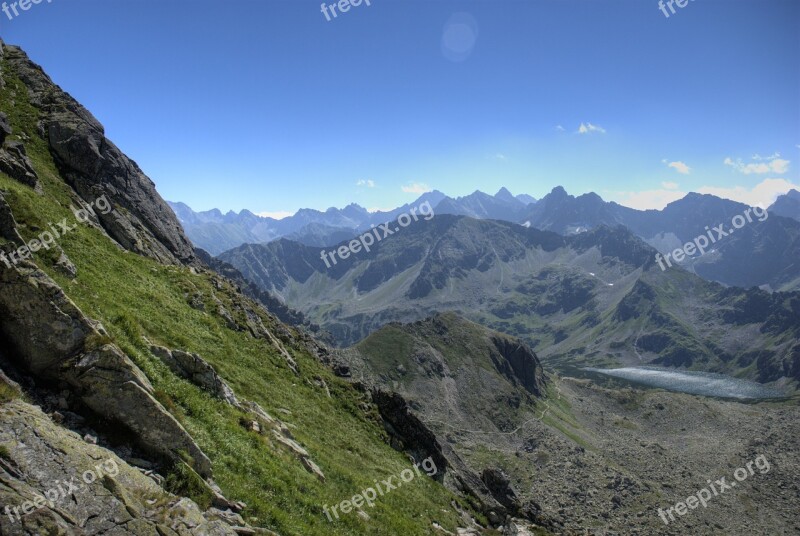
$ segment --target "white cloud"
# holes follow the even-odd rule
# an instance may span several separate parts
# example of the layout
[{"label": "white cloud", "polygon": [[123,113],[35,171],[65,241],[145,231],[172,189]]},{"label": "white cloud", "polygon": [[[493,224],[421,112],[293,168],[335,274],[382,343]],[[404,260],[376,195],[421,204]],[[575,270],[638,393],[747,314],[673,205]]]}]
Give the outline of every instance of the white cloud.
[{"label": "white cloud", "polygon": [[690,174],[691,169],[688,165],[681,161],[676,161],[668,163],[668,167],[675,169],[678,173],[686,175]]},{"label": "white cloud", "polygon": [[628,207],[640,210],[654,209],[661,210],[668,204],[684,197],[687,193],[671,187],[677,185],[673,183],[663,183],[664,188],[653,190],[634,192],[616,192],[615,201],[620,204]]},{"label": "white cloud", "polygon": [[370,179],[366,180],[362,179],[357,181],[356,185],[359,186],[365,186],[369,188],[374,188],[375,186],[375,182]]},{"label": "white cloud", "polygon": [[729,157],[725,158],[723,163],[746,175],[753,174],[764,174],[771,173],[782,174],[788,172],[790,161],[780,158],[780,153],[774,153],[773,155],[765,157],[756,154],[751,158],[752,162],[748,163],[743,162],[741,158],[734,160]]},{"label": "white cloud", "polygon": [[[742,203],[751,206],[759,206],[765,209],[771,205],[779,195],[785,194],[792,189],[800,190],[800,186],[782,178],[768,178],[750,188],[738,186],[728,188],[711,186],[703,186],[693,191],[702,194],[708,194]],[[624,206],[641,210],[652,209],[662,210],[669,203],[683,198],[687,193],[678,189],[678,184],[671,182],[663,182],[660,189],[640,191],[610,192],[609,198]]]},{"label": "white cloud", "polygon": [[786,193],[792,189],[800,189],[800,186],[781,178],[767,178],[760,183],[749,189],[739,186],[731,188],[713,187],[706,186],[698,189],[698,193],[709,194],[736,201],[752,206],[761,206],[763,209],[769,207],[779,195]]},{"label": "white cloud", "polygon": [[505,161],[507,160],[507,156],[501,153],[498,153],[494,155],[494,158],[498,160]]},{"label": "white cloud", "polygon": [[279,211],[275,212],[260,212],[255,214],[261,217],[267,217],[276,219],[280,220],[295,214],[295,212],[283,211]]},{"label": "white cloud", "polygon": [[579,126],[578,133],[582,134],[586,134],[596,132],[603,134],[607,133],[605,129],[598,125],[594,125],[588,122],[587,123],[583,123]]},{"label": "white cloud", "polygon": [[401,188],[403,192],[407,193],[420,194],[427,193],[433,190],[427,184],[423,183],[413,183],[410,185],[402,186]]},{"label": "white cloud", "polygon": [[[560,124],[556,126],[555,129],[560,132],[564,132],[566,129]],[[800,147],[799,145],[798,147]]]}]

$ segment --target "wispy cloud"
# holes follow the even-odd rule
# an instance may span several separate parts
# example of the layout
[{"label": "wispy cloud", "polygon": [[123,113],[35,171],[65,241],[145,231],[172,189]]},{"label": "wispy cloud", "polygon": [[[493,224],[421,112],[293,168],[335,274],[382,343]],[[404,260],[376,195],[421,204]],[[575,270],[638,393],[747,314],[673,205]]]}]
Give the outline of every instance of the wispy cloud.
[{"label": "wispy cloud", "polygon": [[767,178],[760,183],[749,189],[744,187],[738,186],[730,188],[714,187],[705,186],[697,190],[699,193],[710,194],[740,202],[752,206],[759,206],[763,208],[769,207],[775,200],[778,196],[786,193],[792,189],[800,189],[800,186],[781,178]]},{"label": "wispy cloud", "polygon": [[690,174],[691,169],[688,165],[681,161],[674,161],[667,163],[668,167],[675,169],[678,173],[686,175]]},{"label": "wispy cloud", "polygon": [[[713,195],[718,197],[735,201],[751,206],[759,206],[765,209],[771,205],[779,195],[785,194],[792,189],[800,190],[800,186],[781,178],[768,178],[751,188],[736,186],[730,188],[711,186],[704,186],[694,190],[699,193]],[[679,184],[672,182],[662,182],[660,189],[636,191],[610,192],[609,198],[625,206],[641,210],[652,209],[661,210],[668,204],[684,197],[688,193],[679,189]]]},{"label": "wispy cloud", "polygon": [[768,161],[776,159],[780,157],[779,153],[775,152],[773,155],[765,157],[761,156],[758,154],[753,155],[751,159],[757,161]]},{"label": "wispy cloud", "polygon": [[619,204],[632,208],[640,210],[656,209],[659,210],[663,209],[667,204],[685,197],[686,193],[677,189],[678,184],[672,183],[662,183],[662,189],[647,190],[641,191],[631,191],[615,192],[614,199]]},{"label": "wispy cloud", "polygon": [[588,122],[586,123],[581,123],[578,129],[578,133],[582,134],[597,133],[605,134],[606,130],[602,127]]},{"label": "wispy cloud", "polygon": [[757,154],[752,157],[750,163],[746,163],[740,158],[734,159],[727,157],[723,162],[724,164],[746,175],[753,174],[764,174],[771,173],[782,174],[788,172],[790,161],[780,158],[780,153],[774,153],[773,155],[765,157],[760,156]]},{"label": "wispy cloud", "polygon": [[431,187],[424,183],[411,183],[413,184],[403,186],[401,187],[402,191],[406,193],[421,194],[432,191]]},{"label": "wispy cloud", "polygon": [[567,131],[566,130],[563,126],[559,124],[560,125],[556,125],[555,130],[561,132]]},{"label": "wispy cloud", "polygon": [[373,180],[369,179],[366,180],[362,179],[357,181],[356,185],[359,186],[364,186],[369,188],[373,188],[375,187],[375,183]]},{"label": "wispy cloud", "polygon": [[494,158],[501,161],[505,161],[507,160],[507,156],[501,153],[498,153],[494,155]]}]

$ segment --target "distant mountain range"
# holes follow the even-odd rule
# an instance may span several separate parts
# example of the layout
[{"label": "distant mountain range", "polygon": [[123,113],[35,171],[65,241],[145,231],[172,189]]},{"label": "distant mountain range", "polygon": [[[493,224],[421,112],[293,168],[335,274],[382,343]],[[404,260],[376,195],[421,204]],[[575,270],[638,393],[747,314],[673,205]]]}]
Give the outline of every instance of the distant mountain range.
[{"label": "distant mountain range", "polygon": [[763,382],[788,377],[800,380],[800,294],[728,288],[705,280],[676,266],[662,271],[655,260],[655,250],[624,227],[600,226],[588,232],[567,236],[497,220],[478,220],[461,216],[440,215],[429,221],[422,220],[380,241],[370,252],[360,251],[328,269],[320,257],[320,250],[283,239],[265,245],[245,245],[220,256],[262,289],[279,295],[291,307],[300,310],[313,322],[331,332],[340,345],[352,345],[390,322],[415,322],[438,312],[454,311],[485,326],[522,338],[548,363],[564,367],[636,365],[650,363],[748,376]]},{"label": "distant mountain range", "polygon": [[194,245],[216,255],[245,244],[263,244],[282,237],[312,247],[330,247],[348,240],[372,227],[393,219],[412,208],[428,201],[438,215],[448,214],[516,223],[568,236],[606,225],[612,227],[622,224],[663,254],[672,252],[721,224],[727,236],[712,244],[705,254],[688,255],[678,264],[706,279],[727,285],[744,287],[759,286],[771,291],[800,289],[800,192],[792,191],[780,197],[770,208],[769,216],[750,213],[748,222],[739,229],[732,229],[731,220],[745,214],[750,208],[743,204],[709,195],[692,193],[660,210],[637,210],[604,200],[595,192],[573,197],[560,185],[539,201],[525,194],[515,196],[503,187],[494,196],[478,191],[465,197],[451,198],[438,191],[426,193],[414,202],[390,211],[371,213],[354,203],[342,209],[331,208],[324,212],[304,208],[291,217],[280,220],[258,216],[249,211],[222,213],[218,210],[196,213],[183,203],[170,203]]},{"label": "distant mountain range", "polygon": [[785,217],[791,218],[800,222],[800,192],[793,189],[786,194],[779,196],[773,204],[769,208],[770,213],[773,213]]},{"label": "distant mountain range", "polygon": [[[636,210],[611,202],[607,202],[592,192],[576,197],[569,195],[562,187],[557,187],[540,201],[528,208],[524,218],[525,225],[566,235],[587,231],[602,225],[614,226],[623,225],[663,254],[669,253],[700,236],[711,232],[716,242],[702,255],[697,253],[681,261],[682,266],[708,280],[720,282],[726,285],[743,287],[762,286],[770,290],[794,290],[800,288],[800,222],[773,212],[754,211],[744,204],[710,195],[691,193],[659,210]],[[800,196],[796,192],[780,198],[776,205],[787,213]],[[741,228],[735,230],[732,222],[739,215],[745,223]],[[729,235],[721,237],[712,229],[722,224],[721,231]]]},{"label": "distant mountain range", "polygon": [[415,201],[390,211],[369,212],[358,204],[351,204],[342,209],[330,208],[324,212],[311,209],[302,209],[292,216],[280,220],[259,216],[247,210],[236,213],[232,211],[225,214],[216,209],[197,213],[184,203],[169,203],[189,237],[196,246],[215,255],[246,243],[266,243],[279,238],[285,237],[310,246],[332,246],[374,226],[394,220],[400,215],[427,202],[434,208],[437,214],[456,214],[481,219],[499,219],[514,221],[523,216],[527,207],[536,200],[528,195],[513,196],[506,188],[502,188],[493,196],[477,191],[465,197],[451,198],[436,190],[424,194]]}]

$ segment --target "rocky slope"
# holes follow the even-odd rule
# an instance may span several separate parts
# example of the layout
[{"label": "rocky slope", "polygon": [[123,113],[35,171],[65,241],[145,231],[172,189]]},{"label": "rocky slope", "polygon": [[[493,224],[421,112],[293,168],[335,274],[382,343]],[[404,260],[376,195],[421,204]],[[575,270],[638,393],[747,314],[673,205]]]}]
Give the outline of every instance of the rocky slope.
[{"label": "rocky slope", "polygon": [[411,324],[389,324],[343,353],[354,377],[373,385],[387,386],[407,399],[429,419],[456,427],[482,427],[486,429],[512,429],[531,416],[538,399],[545,395],[546,379],[539,359],[522,342],[467,321],[448,312]]},{"label": "rocky slope", "polygon": [[[0,170],[0,353],[0,494],[4,504],[21,512],[19,520],[4,513],[0,525],[3,534],[327,534],[384,533],[427,534],[434,530],[488,532],[490,504],[478,501],[464,489],[447,488],[427,475],[381,498],[378,504],[329,522],[323,509],[409,468],[426,428],[413,422],[402,444],[386,430],[388,419],[397,420],[377,396],[335,376],[324,364],[330,352],[303,330],[283,324],[266,309],[263,295],[244,296],[237,282],[211,270],[193,250],[172,213],[139,168],[105,138],[101,124],[57,86],[18,48],[0,44],[0,103],[3,162],[12,162]],[[28,502],[106,460],[112,459],[118,470],[33,510]],[[445,483],[462,481],[457,467],[441,467]]]},{"label": "rocky slope", "polygon": [[[453,452],[442,452],[442,457],[464,465],[478,477],[495,501],[559,534],[631,535],[792,534],[800,529],[798,484],[793,476],[800,464],[793,442],[798,430],[798,400],[746,404],[654,390],[622,388],[612,382],[601,383],[551,375],[544,384],[537,381],[536,396],[518,378],[500,372],[514,367],[502,357],[525,356],[524,361],[538,367],[537,358],[520,343],[448,313],[411,324],[390,324],[340,355],[352,368],[352,375],[380,389],[393,389],[407,399],[408,413],[428,425],[439,445],[448,445]],[[735,470],[750,463],[754,470],[739,486],[681,517],[674,512],[666,525],[659,514],[708,486],[707,480],[725,477],[729,483]]]}]

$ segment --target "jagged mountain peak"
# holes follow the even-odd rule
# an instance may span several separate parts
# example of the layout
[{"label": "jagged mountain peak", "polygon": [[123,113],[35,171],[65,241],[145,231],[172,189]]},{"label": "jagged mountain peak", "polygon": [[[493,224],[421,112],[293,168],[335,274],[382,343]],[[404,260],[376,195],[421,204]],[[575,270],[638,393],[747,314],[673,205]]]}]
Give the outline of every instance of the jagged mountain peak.
[{"label": "jagged mountain peak", "polygon": [[501,187],[500,189],[494,196],[496,199],[513,204],[520,201],[505,187]]}]

